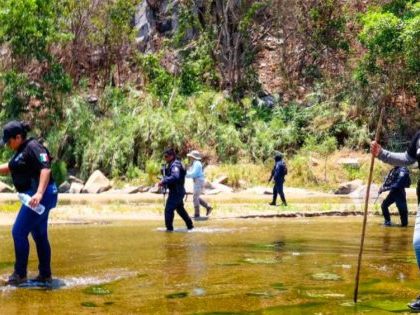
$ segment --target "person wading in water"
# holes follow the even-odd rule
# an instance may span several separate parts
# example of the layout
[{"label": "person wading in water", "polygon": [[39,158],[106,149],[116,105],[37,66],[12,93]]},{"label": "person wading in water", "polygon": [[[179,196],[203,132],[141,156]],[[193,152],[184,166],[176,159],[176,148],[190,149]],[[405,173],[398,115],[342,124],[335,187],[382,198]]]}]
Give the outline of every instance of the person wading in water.
[{"label": "person wading in water", "polygon": [[194,217],[194,219],[200,218],[200,206],[203,206],[206,210],[206,216],[209,216],[213,208],[206,202],[200,197],[203,192],[204,185],[205,181],[204,171],[203,170],[203,166],[201,162],[202,158],[200,152],[194,150],[186,155],[193,161],[191,166],[188,170],[186,176],[188,178],[192,178],[194,183],[193,192]]},{"label": "person wading in water", "polygon": [[[9,163],[0,165],[0,174],[6,175],[10,173],[15,187],[19,193],[23,193],[30,196],[30,200],[28,205],[23,205],[20,209],[13,227],[12,233],[14,241],[16,262],[15,262],[13,274],[9,277],[8,284],[13,285],[18,285],[27,280],[27,270],[29,251],[28,235],[31,233],[36,245],[39,262],[39,275],[33,280],[39,282],[51,282],[51,250],[47,232],[48,226],[48,219],[50,210],[56,207],[58,190],[51,174],[51,157],[47,149],[40,143],[36,140],[32,138],[27,139],[27,134],[30,130],[29,124],[23,122],[11,121],[5,125],[1,145],[6,145],[15,152]],[[46,209],[40,214],[34,211],[41,203]]]}]

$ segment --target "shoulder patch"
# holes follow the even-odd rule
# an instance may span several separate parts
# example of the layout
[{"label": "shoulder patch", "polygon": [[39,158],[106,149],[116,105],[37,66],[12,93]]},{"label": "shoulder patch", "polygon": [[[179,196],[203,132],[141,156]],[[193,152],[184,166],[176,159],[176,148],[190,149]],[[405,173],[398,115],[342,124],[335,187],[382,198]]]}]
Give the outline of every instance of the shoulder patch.
[{"label": "shoulder patch", "polygon": [[40,152],[39,157],[40,162],[45,163],[49,161],[49,158],[47,153],[41,153]]}]

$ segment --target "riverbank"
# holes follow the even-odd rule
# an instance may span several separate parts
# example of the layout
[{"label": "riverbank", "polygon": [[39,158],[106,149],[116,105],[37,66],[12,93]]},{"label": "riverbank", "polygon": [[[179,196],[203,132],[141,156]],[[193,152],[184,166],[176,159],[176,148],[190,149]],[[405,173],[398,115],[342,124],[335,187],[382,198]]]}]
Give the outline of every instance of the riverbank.
[{"label": "riverbank", "polygon": [[[263,189],[256,189],[233,193],[224,193],[217,195],[204,196],[215,207],[210,219],[243,218],[254,218],[259,217],[266,218],[285,217],[342,216],[350,216],[361,215],[363,210],[363,199],[352,199],[347,196],[337,195],[304,189],[294,188],[286,188],[285,192],[289,203],[287,207],[280,206],[274,207],[267,204],[271,201],[271,196],[262,193]],[[161,220],[163,216],[163,195],[147,193],[131,194],[59,194],[59,205],[51,213],[51,224],[99,224],[117,221]],[[9,225],[13,224],[19,205],[15,194],[0,194],[0,225]],[[413,216],[416,212],[415,189],[407,189],[410,213]],[[372,199],[369,210],[371,214],[380,215],[381,198],[375,203]],[[187,211],[192,214],[192,196],[188,196],[186,203]],[[395,207],[391,207],[392,213],[397,214]]]}]

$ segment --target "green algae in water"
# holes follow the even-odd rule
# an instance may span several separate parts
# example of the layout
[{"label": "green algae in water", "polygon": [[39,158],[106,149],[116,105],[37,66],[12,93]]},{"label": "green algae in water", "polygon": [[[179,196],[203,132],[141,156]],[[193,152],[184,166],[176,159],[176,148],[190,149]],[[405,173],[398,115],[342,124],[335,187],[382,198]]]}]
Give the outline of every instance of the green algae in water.
[{"label": "green algae in water", "polygon": [[175,292],[177,293],[173,293],[166,295],[166,298],[171,299],[185,298],[189,295],[188,292]]},{"label": "green algae in water", "polygon": [[14,262],[0,262],[0,269],[3,269],[7,268],[12,267],[14,266]]},{"label": "green algae in water", "polygon": [[87,301],[85,302],[81,302],[81,305],[85,307],[89,307],[91,308],[99,306],[93,302]]},{"label": "green algae in water", "polygon": [[109,295],[113,292],[112,291],[102,286],[93,286],[86,288],[84,291],[84,293],[92,295]]},{"label": "green algae in water", "polygon": [[339,275],[331,273],[324,272],[322,273],[317,273],[312,275],[312,277],[314,280],[327,281],[338,281],[342,279]]},{"label": "green algae in water", "polygon": [[360,306],[368,308],[376,309],[397,313],[409,312],[409,310],[406,304],[408,302],[384,300],[386,301],[371,301],[363,303],[360,304]]},{"label": "green algae in water", "polygon": [[253,258],[246,258],[242,260],[242,262],[250,264],[277,264],[278,262],[277,260],[273,259],[254,258]]},{"label": "green algae in water", "polygon": [[273,283],[275,284],[271,284],[271,287],[277,290],[278,291],[286,291],[287,289],[285,288],[283,283]]}]

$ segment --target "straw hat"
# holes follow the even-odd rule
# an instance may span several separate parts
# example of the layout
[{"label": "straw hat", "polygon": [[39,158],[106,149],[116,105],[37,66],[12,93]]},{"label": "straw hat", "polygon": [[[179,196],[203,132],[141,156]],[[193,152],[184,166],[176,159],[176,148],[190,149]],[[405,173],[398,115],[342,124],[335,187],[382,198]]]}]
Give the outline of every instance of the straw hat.
[{"label": "straw hat", "polygon": [[190,157],[196,160],[201,160],[202,158],[200,153],[198,152],[200,151],[194,150],[187,154],[187,157]]}]

